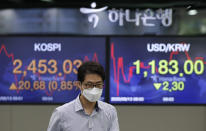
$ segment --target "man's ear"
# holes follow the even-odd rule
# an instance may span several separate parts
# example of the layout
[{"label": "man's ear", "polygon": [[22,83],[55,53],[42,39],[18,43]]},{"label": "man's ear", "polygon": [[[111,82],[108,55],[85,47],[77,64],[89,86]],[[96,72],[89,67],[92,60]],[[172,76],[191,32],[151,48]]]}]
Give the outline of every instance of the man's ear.
[{"label": "man's ear", "polygon": [[82,90],[81,82],[79,81],[75,81],[74,84],[77,88],[75,89],[79,89]]}]

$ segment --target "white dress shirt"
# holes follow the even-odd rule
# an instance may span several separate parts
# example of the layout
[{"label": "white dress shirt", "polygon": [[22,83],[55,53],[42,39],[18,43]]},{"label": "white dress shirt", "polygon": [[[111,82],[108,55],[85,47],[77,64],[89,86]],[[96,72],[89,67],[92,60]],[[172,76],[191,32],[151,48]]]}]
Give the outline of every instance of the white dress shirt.
[{"label": "white dress shirt", "polygon": [[119,131],[119,127],[117,113],[115,107],[111,105],[101,101],[98,101],[91,115],[86,114],[82,106],[79,97],[79,95],[76,99],[57,108],[56,108],[51,117],[47,131]]}]

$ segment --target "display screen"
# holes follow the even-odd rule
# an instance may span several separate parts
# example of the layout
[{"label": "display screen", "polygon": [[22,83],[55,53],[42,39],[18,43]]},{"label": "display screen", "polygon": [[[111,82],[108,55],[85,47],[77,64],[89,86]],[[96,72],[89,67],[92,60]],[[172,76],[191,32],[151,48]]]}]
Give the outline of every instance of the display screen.
[{"label": "display screen", "polygon": [[112,37],[110,43],[110,102],[114,104],[184,104],[206,104],[206,76],[205,69],[206,59],[205,61],[206,53],[206,37]]},{"label": "display screen", "polygon": [[[79,93],[79,89],[76,87],[77,81],[77,76],[76,76],[78,67],[85,61],[95,61],[101,63],[105,68],[105,38],[99,37],[39,37],[35,36],[29,37],[13,37],[0,37],[0,103],[65,103],[70,101],[76,98]],[[102,100],[104,100],[104,92],[102,96]]]}]

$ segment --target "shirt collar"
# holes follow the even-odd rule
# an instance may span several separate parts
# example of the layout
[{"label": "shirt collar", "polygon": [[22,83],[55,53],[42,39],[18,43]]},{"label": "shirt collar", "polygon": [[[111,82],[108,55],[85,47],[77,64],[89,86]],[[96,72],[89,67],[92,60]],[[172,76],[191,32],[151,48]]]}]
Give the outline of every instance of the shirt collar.
[{"label": "shirt collar", "polygon": [[75,100],[75,110],[76,112],[82,110],[83,110],[83,108],[81,104],[80,99],[79,100],[80,95],[79,94]]},{"label": "shirt collar", "polygon": [[[82,110],[84,110],[80,101],[80,95],[82,94],[79,94],[75,100],[75,110],[76,112]],[[98,113],[99,109],[101,109],[102,105],[101,107],[101,102],[97,101],[95,105],[95,109]]]}]

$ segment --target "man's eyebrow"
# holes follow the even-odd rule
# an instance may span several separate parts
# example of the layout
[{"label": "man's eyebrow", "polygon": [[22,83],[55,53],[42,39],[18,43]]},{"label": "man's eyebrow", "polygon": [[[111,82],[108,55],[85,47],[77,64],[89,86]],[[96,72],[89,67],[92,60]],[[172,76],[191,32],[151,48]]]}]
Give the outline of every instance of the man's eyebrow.
[{"label": "man's eyebrow", "polygon": [[100,81],[95,84],[102,84],[104,82]]},{"label": "man's eyebrow", "polygon": [[[103,82],[101,81],[98,81],[94,83],[98,84],[101,84]],[[93,83],[95,82],[89,81],[86,82],[89,83]]]}]

